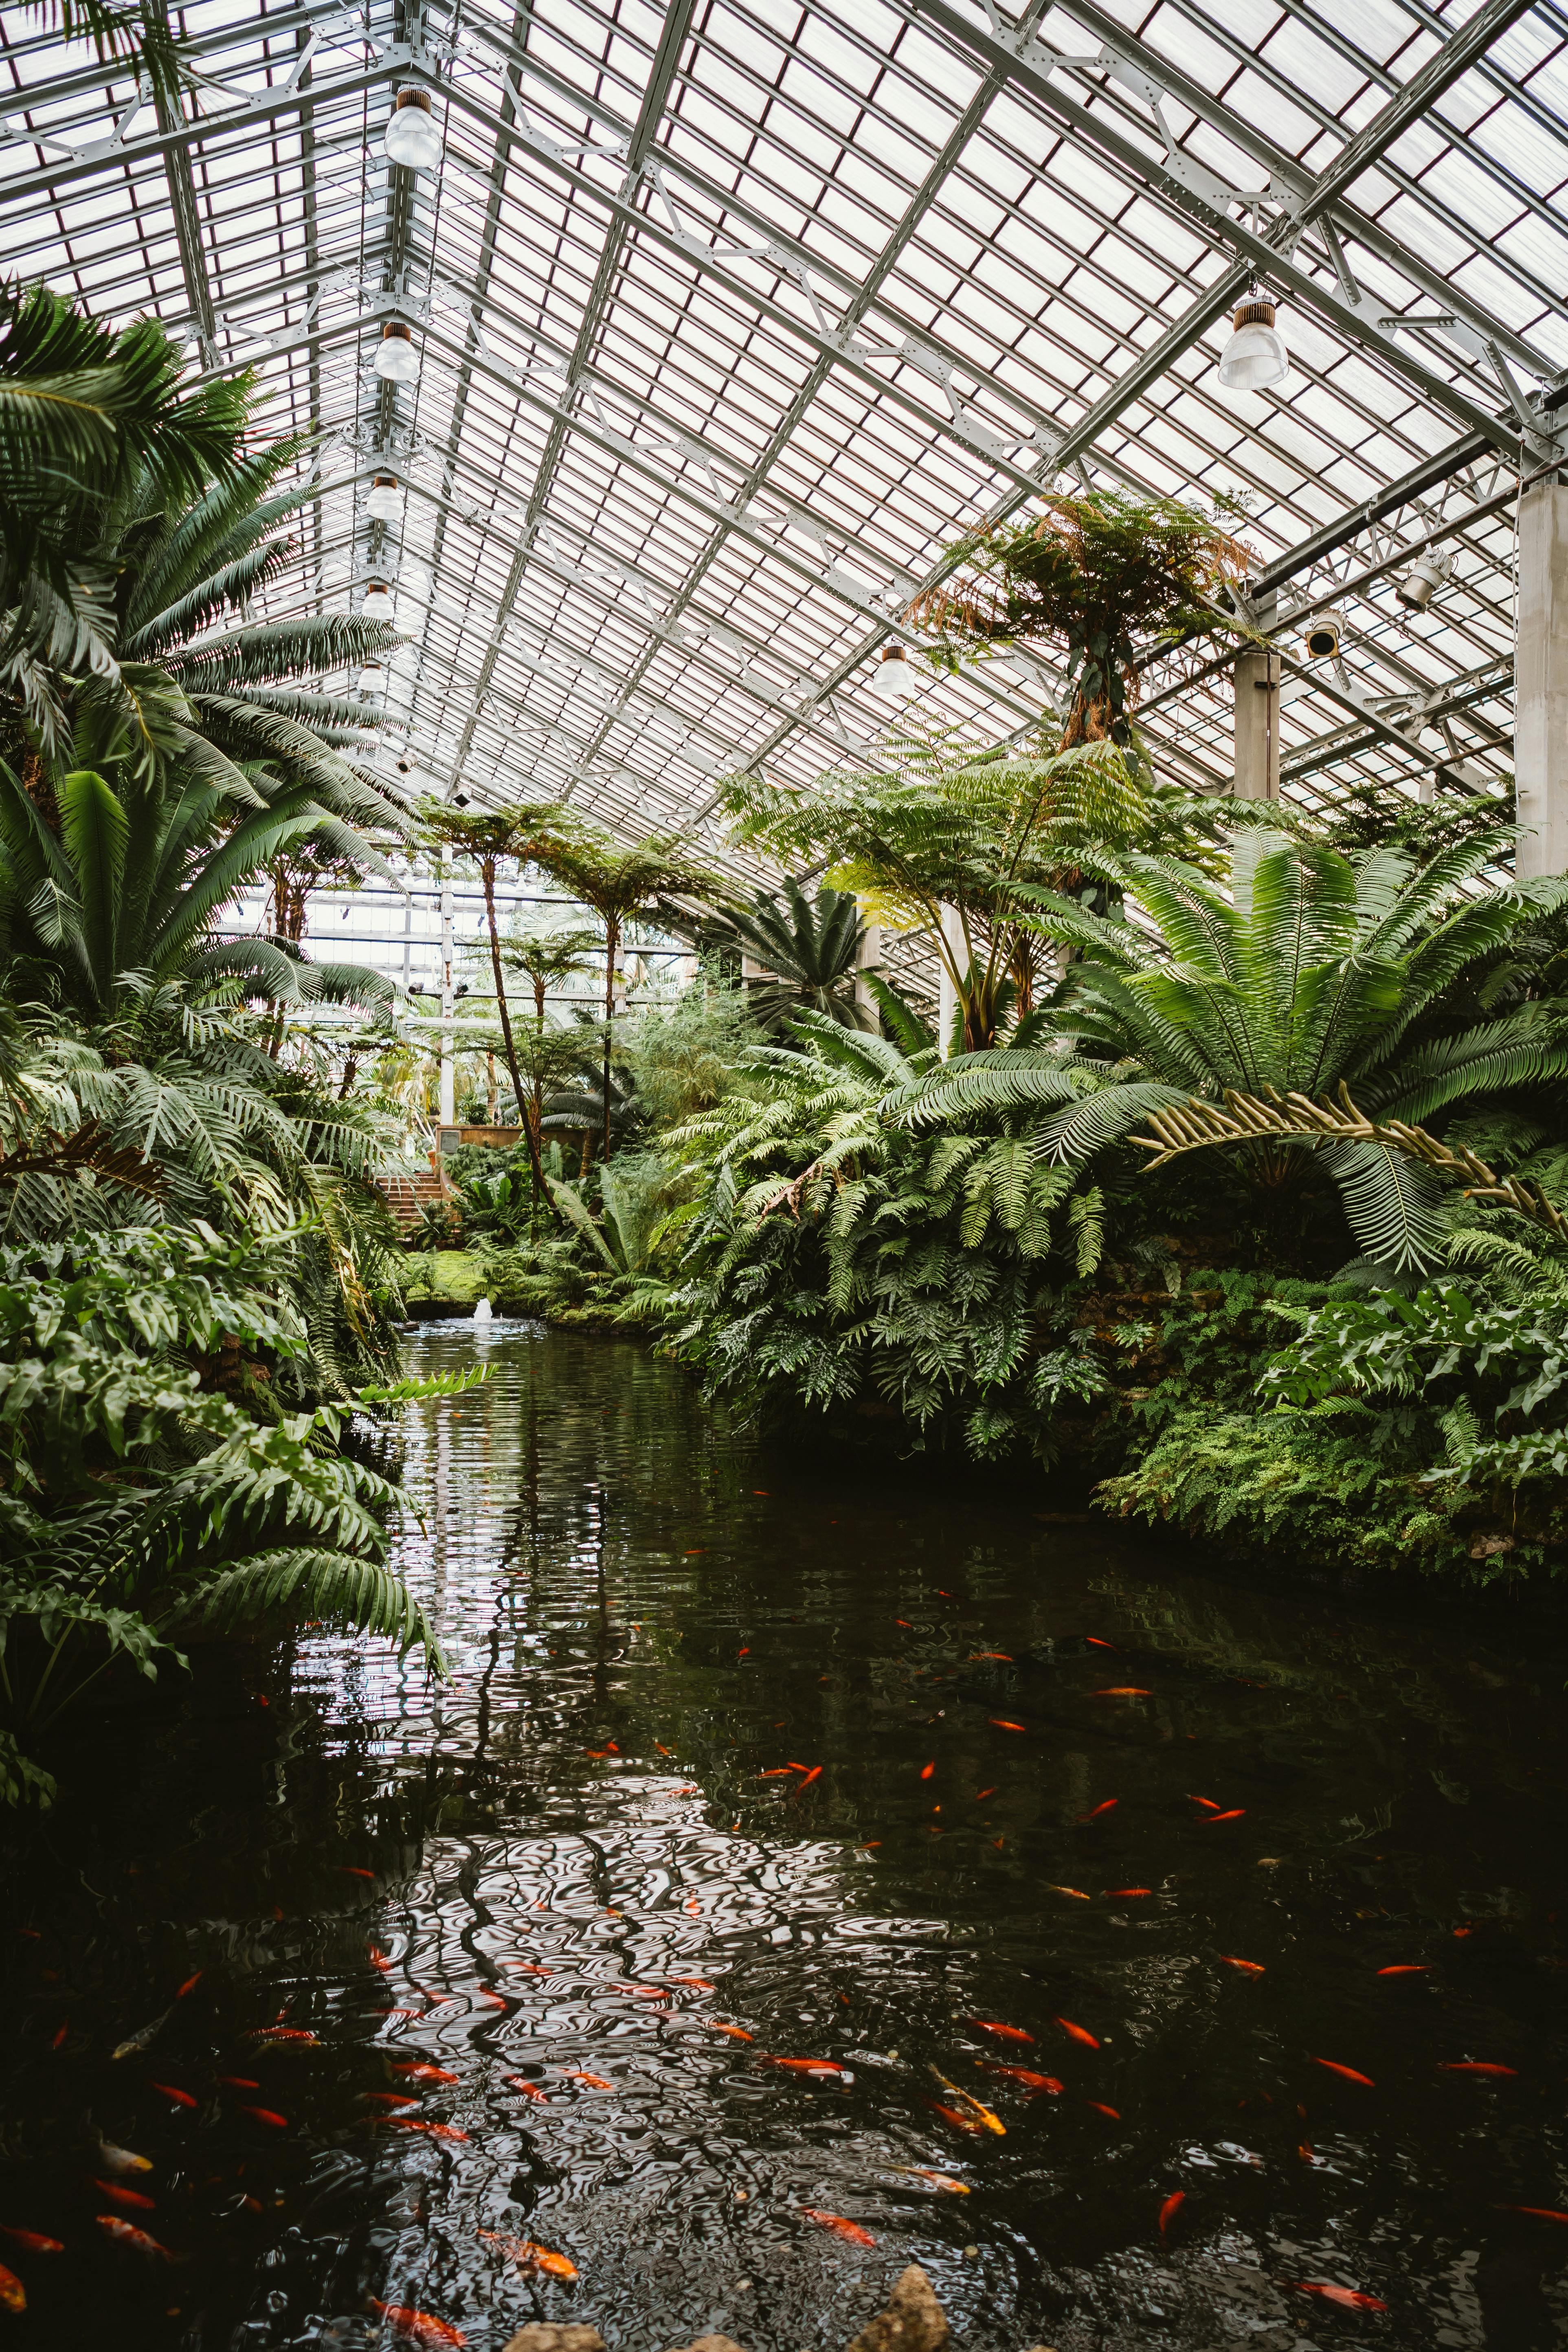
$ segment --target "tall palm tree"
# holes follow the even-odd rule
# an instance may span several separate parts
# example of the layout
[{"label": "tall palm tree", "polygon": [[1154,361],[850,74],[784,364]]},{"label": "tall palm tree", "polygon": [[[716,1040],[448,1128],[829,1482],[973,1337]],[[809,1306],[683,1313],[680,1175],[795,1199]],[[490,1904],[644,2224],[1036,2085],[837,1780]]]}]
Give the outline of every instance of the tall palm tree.
[{"label": "tall palm tree", "polygon": [[[546,1059],[538,1044],[544,1036],[547,994],[569,979],[587,971],[598,941],[587,928],[518,930],[509,935],[500,949],[500,961],[505,969],[523,973],[531,986],[535,1007],[534,1032],[536,1045],[531,1069],[531,1122],[536,1139],[542,1139]],[[520,1114],[526,1119],[531,1116],[520,1098]]]},{"label": "tall palm tree", "polygon": [[626,921],[659,898],[694,896],[722,905],[730,894],[719,875],[675,837],[655,835],[623,848],[604,835],[584,835],[542,851],[537,861],[597,916],[604,927],[605,982],[602,1094],[604,1160],[610,1158],[612,1111],[611,1066],[617,955]]},{"label": "tall palm tree", "polygon": [[547,1197],[539,1135],[524,1113],[524,1085],[507,1001],[495,892],[499,866],[503,863],[549,865],[549,858],[564,845],[569,817],[560,802],[510,803],[491,809],[460,808],[451,803],[426,800],[419,810],[425,835],[429,844],[452,849],[477,867],[483,891],[492,971],[504,1051],[527,1141],[536,1200]]},{"label": "tall palm tree", "polygon": [[[1321,1097],[1344,1083],[1377,1118],[1420,1124],[1453,1104],[1568,1075],[1568,1044],[1547,1007],[1531,1003],[1457,1028],[1442,1018],[1444,994],[1524,922],[1568,898],[1568,881],[1559,877],[1472,895],[1479,877],[1512,845],[1511,831],[1455,845],[1415,872],[1409,858],[1387,847],[1353,859],[1259,826],[1234,837],[1229,889],[1176,858],[1101,852],[1098,867],[1140,910],[1140,923],[1105,919],[1068,898],[1037,900],[1040,926],[1083,949],[1060,1003],[1034,1016],[1026,1045],[952,1063],[921,1081],[901,1113],[917,1121],[1027,1108],[1047,1112],[1032,1131],[1036,1149],[1067,1163],[1123,1140],[1152,1113],[1180,1113],[1191,1100],[1221,1104],[1227,1094]],[[1351,1230],[1367,1256],[1399,1268],[1431,1265],[1444,1228],[1444,1188],[1425,1163],[1387,1144],[1294,1133],[1247,1139],[1238,1145],[1257,1183],[1273,1189],[1293,1182],[1315,1156],[1338,1186]]]}]

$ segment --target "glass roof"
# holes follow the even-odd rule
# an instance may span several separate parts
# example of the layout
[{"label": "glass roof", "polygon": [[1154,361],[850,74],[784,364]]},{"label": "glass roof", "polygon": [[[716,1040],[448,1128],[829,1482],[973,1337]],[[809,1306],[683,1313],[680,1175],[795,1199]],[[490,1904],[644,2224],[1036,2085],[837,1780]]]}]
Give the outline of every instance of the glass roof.
[{"label": "glass roof", "polygon": [[[308,432],[321,491],[259,614],[357,608],[373,581],[393,585],[403,643],[383,671],[356,675],[387,782],[491,798],[558,790],[621,835],[708,826],[717,776],[747,764],[800,784],[879,739],[887,717],[868,689],[881,645],[919,640],[899,617],[957,531],[1050,488],[1091,483],[1244,502],[1258,618],[1284,655],[1284,789],[1310,803],[1360,779],[1390,790],[1486,789],[1511,764],[1514,500],[1555,455],[1555,395],[1568,403],[1568,14],[1548,0],[1437,8],[1422,0],[1080,0],[1014,16],[988,0],[675,0],[662,12],[637,0],[299,0],[257,11],[216,0],[176,12],[194,65],[182,118],[18,9],[0,10],[6,83],[0,153],[7,264],[120,319],[149,308],[187,338],[195,366],[256,370],[260,430]],[[1149,663],[1142,714],[1158,766],[1199,790],[1228,786],[1232,725],[1227,669],[1198,645]],[[982,740],[1028,728],[1057,691],[1049,663],[1022,656],[932,682],[929,709]],[[1292,368],[1277,392],[1227,392],[1216,373],[1231,309],[1255,277],[1277,297]],[[397,92],[428,91],[444,152],[436,173],[390,166],[382,139]],[[410,329],[417,378],[391,384],[371,364],[387,322]],[[1304,618],[1331,607],[1342,616],[1339,662],[1305,663]],[[1408,609],[1394,584],[1424,548],[1442,574],[1426,611]],[[400,520],[372,520],[365,499],[378,470],[403,485]]]}]

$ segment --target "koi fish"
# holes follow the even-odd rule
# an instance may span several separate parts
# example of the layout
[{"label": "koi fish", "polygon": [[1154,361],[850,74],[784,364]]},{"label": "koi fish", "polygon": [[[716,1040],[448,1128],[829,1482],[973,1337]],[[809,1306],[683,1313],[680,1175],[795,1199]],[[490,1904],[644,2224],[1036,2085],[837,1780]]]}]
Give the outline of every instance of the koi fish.
[{"label": "koi fish", "polygon": [[1209,1818],[1211,1826],[1244,1817],[1247,1809],[1237,1809],[1212,1813]]},{"label": "koi fish", "polygon": [[1088,2048],[1097,2050],[1100,2047],[1100,2042],[1083,2028],[1059,2015],[1055,2021],[1073,2041]]},{"label": "koi fish", "polygon": [[921,1769],[920,1776],[922,1781],[929,1781],[933,1776],[936,1769],[935,1760],[933,1759]]},{"label": "koi fish", "polygon": [[338,1865],[340,1874],[350,1874],[374,1883],[376,1874],[368,1868],[353,1865]]},{"label": "koi fish", "polygon": [[566,2257],[531,2242],[518,2240],[481,2230],[476,2233],[481,2241],[497,2248],[521,2269],[542,2271],[550,2275],[567,2280],[575,2280],[579,2274],[576,2267]]},{"label": "koi fish", "polygon": [[1130,1899],[1151,1896],[1152,1889],[1140,1887],[1103,1891],[1103,1899]]},{"label": "koi fish", "polygon": [[116,2242],[146,2256],[155,2257],[168,2263],[182,2261],[186,2257],[175,2255],[141,2229],[114,2216],[98,2216],[96,2225]]},{"label": "koi fish", "polygon": [[132,2036],[121,2042],[110,2053],[112,2062],[141,2053],[150,2045],[172,2012],[172,2007]]},{"label": "koi fish", "polygon": [[260,2086],[259,2082],[251,2078],[247,2078],[225,2076],[217,2078],[221,2085],[227,2087],[235,2087],[251,2090],[258,2090]]},{"label": "koi fish", "polygon": [[368,1948],[367,1954],[372,1965],[383,1971],[389,1971],[394,1964],[390,1957],[373,1945]]},{"label": "koi fish", "polygon": [[862,2227],[842,2217],[817,2209],[802,2207],[801,2210],[804,2216],[853,2242],[873,2247],[877,2242],[875,2237]]},{"label": "koi fish", "polygon": [[707,1980],[689,1977],[674,1977],[669,1980],[673,1984],[700,1990],[710,1990],[716,1989],[715,1985]]},{"label": "koi fish", "polygon": [[288,2119],[277,2112],[258,2106],[247,2105],[241,2108],[241,2112],[250,2116],[272,2128],[285,2129],[289,2127]]},{"label": "koi fish", "polygon": [[430,2347],[466,2347],[468,2339],[461,2331],[437,2317],[409,2306],[392,2306],[372,2295],[367,2299],[395,2333],[416,2346]]},{"label": "koi fish", "polygon": [[956,2127],[978,2137],[983,2133],[984,2126],[934,2100],[928,2099],[925,2103],[942,2118]]},{"label": "koi fish", "polygon": [[160,2095],[173,2101],[185,2110],[195,2111],[198,2105],[197,2100],[189,2094],[175,2086],[152,2082],[149,2086]]},{"label": "koi fish", "polygon": [[1005,2127],[994,2112],[941,2073],[932,2065],[930,2070],[935,2080],[977,2117],[981,2127],[999,2136],[1005,2136]]},{"label": "koi fish", "polygon": [[465,2131],[445,2123],[399,2116],[389,2116],[381,2119],[386,2126],[405,2128],[447,2141],[466,2142],[469,2137]]},{"label": "koi fish", "polygon": [[778,1768],[766,1769],[760,1771],[758,1777],[765,1778],[788,1777],[791,1769],[788,1765]]},{"label": "koi fish", "polygon": [[939,2189],[948,2193],[965,2195],[972,2193],[970,2186],[943,2174],[926,2168],[902,2165],[891,2168],[897,2171],[924,2179]]},{"label": "koi fish", "polygon": [[251,2030],[246,2038],[265,2041],[319,2046],[319,2037],[310,2031],[276,2024]]},{"label": "koi fish", "polygon": [[1440,2062],[1440,2070],[1498,2077],[1517,2077],[1517,2070],[1503,2064],[1487,2062]]},{"label": "koi fish", "polygon": [[1315,2295],[1350,2310],[1363,2311],[1383,2311],[1390,2308],[1385,2303],[1365,2294],[1333,2284],[1320,2283],[1285,2282],[1298,2291]]},{"label": "koi fish", "polygon": [[1089,1895],[1081,1891],[1066,1885],[1058,1885],[1046,1881],[1047,1891],[1056,1891],[1077,1899],[1089,1900]]},{"label": "koi fish", "polygon": [[1057,2078],[1021,2067],[975,2061],[987,2072],[1022,2084],[1035,2095],[1061,2095],[1063,2084]]},{"label": "koi fish", "polygon": [[656,1741],[655,1745],[658,1752],[667,1758],[671,1757],[674,1752],[662,1744]]},{"label": "koi fish", "polygon": [[782,2069],[813,2074],[844,2075],[847,2070],[839,2063],[824,2060],[803,2058],[784,2058],[760,2053],[764,2063]]},{"label": "koi fish", "polygon": [[797,1785],[797,1795],[822,1775],[823,1768],[819,1765],[806,1772]]},{"label": "koi fish", "polygon": [[176,2000],[184,1999],[201,1979],[204,1973],[203,1969],[198,1969],[181,1985],[175,1996]]},{"label": "koi fish", "polygon": [[1426,1967],[1421,1964],[1395,1964],[1377,1969],[1376,1974],[1380,1977],[1392,1977],[1413,1973],[1423,1973],[1429,1972]]},{"label": "koi fish", "polygon": [[105,2142],[100,2142],[98,2151],[100,2159],[105,2170],[117,2175],[135,2171],[147,2171],[153,2169],[152,2159]]},{"label": "koi fish", "polygon": [[972,1654],[970,1662],[977,1662],[986,1660],[1014,1663],[1011,1654],[989,1652],[985,1653]]},{"label": "koi fish", "polygon": [[994,1786],[976,1793],[974,1801],[982,1801],[998,1792]]},{"label": "koi fish", "polygon": [[1120,2111],[1110,2105],[1100,2102],[1089,2100],[1085,2103],[1111,2119],[1121,2120]]},{"label": "koi fish", "polygon": [[[1555,2209],[1546,2209],[1525,2205],[1516,2205],[1499,2209],[1512,2210],[1532,2217],[1549,2219],[1561,2223],[1568,2224],[1568,2213]],[[6,2234],[16,2234],[11,2231]]]},{"label": "koi fish", "polygon": [[37,2254],[65,2252],[63,2242],[32,2231],[0,2225],[0,2234],[13,2241],[27,2252]]},{"label": "koi fish", "polygon": [[393,2106],[417,2105],[417,2099],[414,2095],[384,2092],[365,2091],[358,2095],[364,2102]]},{"label": "koi fish", "polygon": [[21,2313],[27,2307],[25,2289],[19,2278],[5,2266],[0,2264],[0,2306],[14,2313]]},{"label": "koi fish", "polygon": [[1085,1636],[1087,1645],[1100,1647],[1115,1652],[1118,1646],[1100,1637]]},{"label": "koi fish", "polygon": [[562,2070],[566,2078],[578,2080],[592,2087],[607,2089],[615,2087],[611,2082],[594,2074],[577,2070]]},{"label": "koi fish", "polygon": [[704,2021],[709,2029],[719,2032],[732,2038],[750,2042],[755,2039],[753,2035],[736,2025],[717,2021]]},{"label": "koi fish", "polygon": [[1158,2225],[1161,2234],[1166,2234],[1171,2221],[1185,2200],[1185,2192],[1177,2191],[1167,2198],[1159,2209]]},{"label": "koi fish", "polygon": [[93,2184],[110,2201],[135,2210],[152,2211],[156,2210],[155,2201],[153,2198],[109,2181],[94,2179]]},{"label": "koi fish", "polygon": [[1032,2044],[1036,2038],[1025,2030],[997,2021],[970,2018],[965,2021],[971,2027],[1006,2040]]},{"label": "koi fish", "polygon": [[508,2085],[522,2095],[542,2104],[549,2104],[547,2095],[539,2085],[520,2075],[509,2074],[502,2078]]},{"label": "koi fish", "polygon": [[426,2063],[417,2062],[394,2062],[392,2070],[411,2079],[437,2083],[455,2086],[460,2079],[457,2074]]},{"label": "koi fish", "polygon": [[1110,1686],[1092,1694],[1098,1697],[1119,1697],[1135,1696],[1151,1696],[1152,1691],[1142,1686]]},{"label": "koi fish", "polygon": [[1266,1972],[1265,1965],[1230,1956],[1219,1955],[1218,1957],[1222,1963],[1245,1973],[1256,1975]]},{"label": "koi fish", "polygon": [[1116,1807],[1121,1802],[1119,1798],[1111,1798],[1104,1801],[1086,1813],[1079,1817],[1080,1822],[1091,1822]]},{"label": "koi fish", "polygon": [[737,1654],[737,1662],[751,1654],[750,1646],[746,1646],[739,1650]]},{"label": "koi fish", "polygon": [[1026,1733],[1027,1727],[1019,1723],[1001,1718],[990,1718],[989,1720],[994,1727],[1007,1729],[1012,1732]]},{"label": "koi fish", "polygon": [[1215,1801],[1205,1798],[1189,1793],[1188,1801],[1212,1812],[1216,1812],[1221,1810]]},{"label": "koi fish", "polygon": [[1366,2087],[1375,2087],[1375,2084],[1362,2073],[1340,2063],[1314,2057],[1311,2062],[1348,2080]]}]

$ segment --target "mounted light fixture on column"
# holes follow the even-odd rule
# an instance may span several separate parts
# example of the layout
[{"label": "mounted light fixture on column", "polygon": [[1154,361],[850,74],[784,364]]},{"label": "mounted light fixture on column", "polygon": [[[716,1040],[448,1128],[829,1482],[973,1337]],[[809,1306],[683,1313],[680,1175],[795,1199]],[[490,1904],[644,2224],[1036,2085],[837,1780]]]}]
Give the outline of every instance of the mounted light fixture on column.
[{"label": "mounted light fixture on column", "polygon": [[374,370],[385,380],[401,384],[414,383],[418,378],[421,354],[413,341],[410,327],[399,321],[389,321],[384,325],[382,339],[374,356]]},{"label": "mounted light fixture on column", "polygon": [[367,584],[363,600],[363,608],[365,617],[372,620],[390,623],[395,618],[395,601],[392,588],[384,582],[374,580]]},{"label": "mounted light fixture on column", "polygon": [[921,691],[921,682],[916,667],[902,646],[889,646],[883,649],[868,688],[879,699],[895,708],[902,708]]},{"label": "mounted light fixture on column", "polygon": [[366,513],[370,519],[386,523],[395,523],[401,518],[402,499],[400,486],[394,475],[377,474],[366,499]]},{"label": "mounted light fixture on column", "polygon": [[1287,345],[1276,324],[1276,307],[1273,301],[1255,289],[1235,310],[1232,332],[1220,356],[1218,370],[1220,384],[1229,390],[1260,391],[1282,382],[1289,371]]},{"label": "mounted light fixture on column", "polygon": [[409,88],[398,92],[384,136],[384,152],[389,162],[415,171],[437,172],[440,165],[443,154],[441,136],[434,121],[430,99],[424,89]]}]

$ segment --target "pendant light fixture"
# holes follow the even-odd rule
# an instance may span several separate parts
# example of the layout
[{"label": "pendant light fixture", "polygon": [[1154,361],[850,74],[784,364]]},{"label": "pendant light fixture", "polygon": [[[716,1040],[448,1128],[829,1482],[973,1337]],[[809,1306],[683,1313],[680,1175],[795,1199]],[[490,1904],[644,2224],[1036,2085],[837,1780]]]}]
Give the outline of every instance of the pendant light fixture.
[{"label": "pendant light fixture", "polygon": [[389,321],[384,325],[382,339],[375,351],[373,363],[376,373],[385,380],[401,384],[412,383],[417,380],[420,363],[419,351],[414,343],[410,328],[400,321]]},{"label": "pendant light fixture", "polygon": [[379,472],[374,478],[373,486],[366,499],[366,513],[371,520],[387,523],[395,523],[401,516],[401,490],[396,477]]},{"label": "pendant light fixture", "polygon": [[363,600],[363,608],[365,617],[374,621],[391,623],[395,614],[395,601],[392,589],[386,583],[374,579],[367,584]]},{"label": "pendant light fixture", "polygon": [[893,645],[883,648],[877,667],[868,684],[868,690],[880,700],[895,708],[902,708],[921,691],[921,682],[916,667],[901,645]]},{"label": "pendant light fixture", "polygon": [[434,121],[429,94],[421,89],[408,88],[398,92],[384,136],[384,152],[389,162],[415,171],[435,172],[439,169],[443,153],[441,136]]},{"label": "pendant light fixture", "polygon": [[1256,391],[1267,389],[1283,381],[1289,373],[1289,356],[1286,343],[1277,326],[1275,303],[1255,287],[1235,310],[1232,332],[1220,357],[1218,371],[1220,384],[1229,390]]}]

